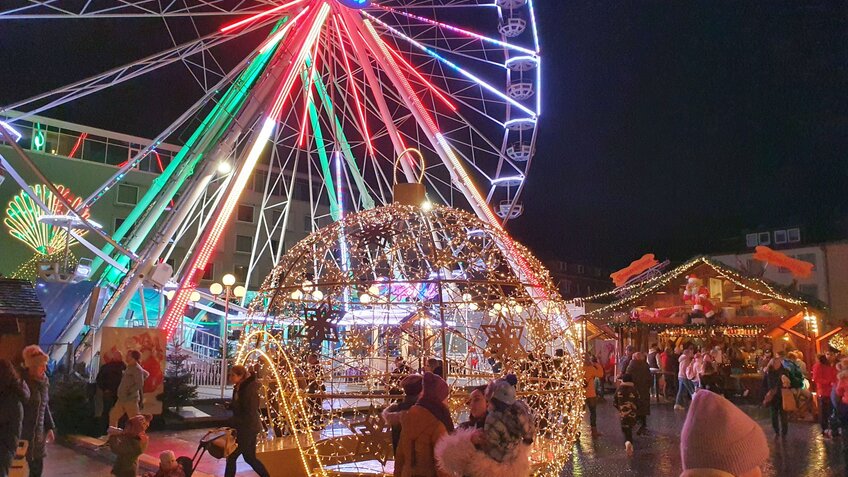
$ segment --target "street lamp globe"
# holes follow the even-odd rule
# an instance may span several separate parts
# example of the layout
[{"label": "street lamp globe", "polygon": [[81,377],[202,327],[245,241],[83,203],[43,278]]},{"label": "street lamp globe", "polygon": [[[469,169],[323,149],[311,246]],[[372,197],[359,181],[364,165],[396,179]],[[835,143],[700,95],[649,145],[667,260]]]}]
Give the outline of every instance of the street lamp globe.
[{"label": "street lamp globe", "polygon": [[237,298],[241,298],[245,296],[246,292],[246,288],[243,286],[236,286],[233,290],[233,295]]},{"label": "street lamp globe", "polygon": [[190,294],[190,298],[189,301],[192,302],[198,302],[201,298],[200,292],[194,291]]},{"label": "street lamp globe", "polygon": [[225,274],[222,278],[223,285],[229,287],[234,285],[236,281],[236,279],[234,275],[230,274]]},{"label": "street lamp globe", "polygon": [[209,290],[212,295],[218,295],[222,293],[223,291],[223,286],[219,283],[215,282],[210,285]]}]

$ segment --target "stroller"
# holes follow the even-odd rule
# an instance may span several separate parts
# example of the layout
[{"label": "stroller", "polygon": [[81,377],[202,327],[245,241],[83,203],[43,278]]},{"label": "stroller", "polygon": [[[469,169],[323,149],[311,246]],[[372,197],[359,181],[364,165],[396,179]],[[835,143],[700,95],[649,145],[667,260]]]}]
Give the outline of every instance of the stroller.
[{"label": "stroller", "polygon": [[176,459],[182,468],[186,477],[191,477],[203,456],[203,454],[207,452],[213,457],[217,459],[226,458],[236,450],[237,446],[235,437],[236,433],[235,429],[224,427],[210,430],[200,439],[198,447],[193,457],[181,456]]}]

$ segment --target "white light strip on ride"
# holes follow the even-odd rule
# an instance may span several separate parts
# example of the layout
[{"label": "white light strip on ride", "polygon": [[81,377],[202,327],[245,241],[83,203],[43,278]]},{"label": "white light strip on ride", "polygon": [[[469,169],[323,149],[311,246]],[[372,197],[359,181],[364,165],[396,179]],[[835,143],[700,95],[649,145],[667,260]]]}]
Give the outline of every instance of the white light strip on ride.
[{"label": "white light strip on ride", "polygon": [[487,37],[458,27],[421,16],[397,10],[390,7],[376,5],[378,8],[413,19],[439,27],[452,31],[487,42],[506,48],[511,49],[535,56],[536,52],[526,48],[511,44],[507,42]]},{"label": "white light strip on ride", "polygon": [[0,121],[0,127],[4,127],[3,128],[11,134],[9,135],[15,136],[15,142],[19,141],[21,139],[22,135],[10,125],[4,121]]},{"label": "white light strip on ride", "polygon": [[540,48],[539,39],[533,4],[533,0],[528,0],[528,4],[532,30],[534,39],[534,43],[537,54],[540,52]]},{"label": "white light strip on ride", "polygon": [[307,6],[281,29],[277,32],[262,45],[259,50],[259,55],[264,53],[271,48],[273,48],[284,36],[287,32],[297,21],[301,17],[309,10],[309,6]]},{"label": "white light strip on ride", "polygon": [[379,24],[392,33],[404,39],[436,59],[451,67],[461,74],[509,103],[534,118],[537,116],[532,110],[524,106],[501,91],[464,69],[422,44],[408,36],[402,32],[383,22],[374,16],[364,11],[362,13]]}]

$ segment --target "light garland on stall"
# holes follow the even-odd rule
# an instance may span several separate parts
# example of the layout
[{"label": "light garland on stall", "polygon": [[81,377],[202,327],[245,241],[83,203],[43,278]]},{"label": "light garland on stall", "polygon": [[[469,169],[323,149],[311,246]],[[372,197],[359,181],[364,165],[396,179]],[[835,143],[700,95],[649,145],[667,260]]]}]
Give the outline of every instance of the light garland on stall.
[{"label": "light garland on stall", "polygon": [[[523,247],[515,243],[502,231],[463,211],[435,205],[431,210],[395,204],[353,214],[314,233],[290,249],[273,269],[250,307],[252,318],[247,324],[238,348],[237,362],[257,368],[268,405],[262,415],[268,427],[308,436],[321,429],[323,440],[306,439],[298,449],[309,476],[339,469],[325,463],[386,462],[391,450],[389,429],[380,426],[375,415],[396,398],[399,378],[387,372],[398,353],[415,369],[431,357],[448,360],[444,367],[451,390],[451,410],[456,423],[462,418],[468,389],[512,371],[518,378],[518,393],[535,412],[538,432],[530,455],[535,475],[558,476],[567,461],[582,421],[584,392],[579,346],[566,310],[544,266]],[[516,252],[533,270],[535,284],[514,273],[509,261]],[[335,442],[344,437],[358,440],[354,451]],[[308,355],[316,354],[323,368],[305,364]],[[533,298],[533,287],[542,287],[538,296],[545,296],[544,304]],[[363,358],[358,351],[367,339],[370,355]],[[338,242],[344,236],[347,255],[342,259]],[[496,244],[512,242],[508,257]],[[565,349],[564,357],[553,359],[555,349]]]},{"label": "light garland on stall", "polygon": [[[594,295],[570,300],[569,303],[584,303],[628,292],[633,294],[585,314],[592,317],[603,315],[608,312],[619,310],[640,299],[680,279],[682,275],[689,272],[693,267],[705,264],[717,271],[719,277],[728,280],[736,286],[751,292],[763,295],[769,298],[798,306],[808,306],[808,301],[780,293],[762,279],[744,276],[732,270],[727,266],[718,263],[703,256],[699,256],[658,277],[641,282]],[[755,283],[757,287],[749,286],[749,282]]]},{"label": "light garland on stall", "polygon": [[763,325],[749,326],[743,326],[700,326],[688,327],[684,326],[668,327],[658,333],[658,338],[679,337],[689,337],[693,338],[698,337],[715,336],[740,337],[758,337],[765,329]]}]

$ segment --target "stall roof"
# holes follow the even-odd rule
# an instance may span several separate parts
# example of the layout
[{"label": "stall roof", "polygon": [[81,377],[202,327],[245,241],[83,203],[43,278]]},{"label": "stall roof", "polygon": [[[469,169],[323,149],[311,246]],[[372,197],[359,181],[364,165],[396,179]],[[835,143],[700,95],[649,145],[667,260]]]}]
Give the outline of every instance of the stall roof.
[{"label": "stall roof", "polygon": [[44,310],[30,282],[23,280],[0,278],[0,316],[29,316],[35,318],[43,318],[45,314]]},{"label": "stall roof", "polygon": [[748,291],[786,304],[793,308],[811,308],[821,310],[826,308],[824,304],[815,299],[783,290],[777,285],[758,278],[744,276],[737,270],[727,265],[704,256],[698,256],[675,268],[657,277],[632,285],[618,288],[612,291],[590,297],[584,297],[582,301],[590,301],[616,295],[623,296],[612,302],[585,314],[586,318],[599,318],[611,312],[618,311],[637,304],[640,300],[653,293],[661,291],[675,281],[697,270],[701,270],[705,267],[713,271],[715,275],[725,279],[737,286]]}]

